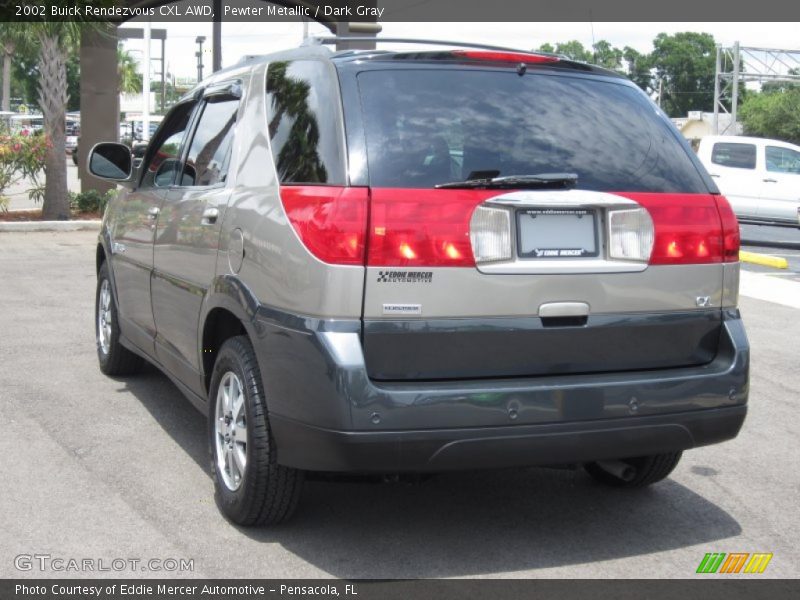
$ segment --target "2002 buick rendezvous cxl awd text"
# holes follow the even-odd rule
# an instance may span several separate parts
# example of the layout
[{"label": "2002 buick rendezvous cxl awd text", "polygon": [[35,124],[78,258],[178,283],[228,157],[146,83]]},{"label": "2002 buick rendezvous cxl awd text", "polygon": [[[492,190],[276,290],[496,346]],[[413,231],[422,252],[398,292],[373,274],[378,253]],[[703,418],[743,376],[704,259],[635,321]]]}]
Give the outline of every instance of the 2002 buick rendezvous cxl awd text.
[{"label": "2002 buick rendezvous cxl awd text", "polygon": [[240,524],[276,523],[289,517],[298,501],[304,472],[409,473],[535,465],[583,465],[594,478],[611,485],[635,488],[662,480],[675,467],[683,450],[734,438],[744,422],[748,392],[749,346],[737,307],[739,230],[730,206],[664,114],[634,84],[612,72],[553,56],[451,44],[422,51],[329,51],[326,40],[269,56],[248,58],[206,80],[168,112],[136,170],[125,145],[96,145],[89,160],[93,174],[121,183],[124,189],[107,208],[97,249],[97,347],[101,370],[110,375],[134,373],[145,359],[161,368],[208,418],[208,436],[218,503],[227,517]]}]

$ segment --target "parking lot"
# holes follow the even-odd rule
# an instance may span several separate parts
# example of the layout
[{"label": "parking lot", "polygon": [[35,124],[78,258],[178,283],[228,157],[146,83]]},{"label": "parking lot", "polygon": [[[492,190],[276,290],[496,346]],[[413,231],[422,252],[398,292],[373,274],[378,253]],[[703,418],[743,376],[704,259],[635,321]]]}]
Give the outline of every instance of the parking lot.
[{"label": "parking lot", "polygon": [[[162,573],[137,570],[103,573],[118,576],[417,578],[422,577],[691,578],[706,552],[770,552],[775,555],[762,577],[796,577],[799,567],[797,500],[800,484],[800,383],[797,376],[800,313],[790,305],[743,296],[740,303],[752,346],[750,413],[739,438],[724,444],[690,451],[668,481],[634,493],[602,488],[580,471],[528,469],[441,475],[416,484],[316,479],[308,483],[294,521],[275,529],[242,529],[224,521],[214,504],[208,466],[204,419],[165,377],[153,369],[135,378],[113,380],[102,376],[96,365],[93,325],[95,233],[0,233],[0,415],[5,433],[0,437],[3,531],[0,537],[0,577],[82,576],[93,573],[17,571],[14,558],[21,554],[45,554],[65,558],[193,559],[193,571]],[[791,255],[789,274],[747,265],[749,273],[800,287],[800,238],[798,248],[768,248],[769,253]]]}]

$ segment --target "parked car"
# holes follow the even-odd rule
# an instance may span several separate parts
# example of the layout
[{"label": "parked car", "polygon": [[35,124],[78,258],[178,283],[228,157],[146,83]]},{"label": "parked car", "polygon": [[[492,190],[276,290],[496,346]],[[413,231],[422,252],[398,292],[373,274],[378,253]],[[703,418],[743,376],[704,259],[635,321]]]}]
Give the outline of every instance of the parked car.
[{"label": "parked car", "polygon": [[800,227],[800,147],[781,141],[761,138],[738,136],[707,136],[700,141],[698,155],[721,191],[728,199],[740,222],[747,223]]},{"label": "parked car", "polygon": [[537,465],[584,465],[591,476],[611,486],[645,486],[667,477],[685,450],[734,438],[743,424],[748,394],[749,346],[737,307],[739,229],[731,209],[680,134],[639,88],[614,72],[549,55],[445,43],[424,51],[331,51],[322,43],[244,62],[215,74],[179,102],[166,117],[134,172],[127,147],[112,143],[95,146],[89,168],[124,187],[106,210],[97,246],[96,337],[100,370],[114,376],[137,372],[145,359],[161,368],[208,419],[208,441],[218,503],[227,518],[244,525],[281,522],[293,512],[306,471],[395,474]]},{"label": "parked car", "polygon": [[[79,139],[79,135],[68,135],[65,139],[65,146],[66,153],[69,157],[77,153],[77,148]],[[76,161],[77,159],[75,158],[72,160]]]}]

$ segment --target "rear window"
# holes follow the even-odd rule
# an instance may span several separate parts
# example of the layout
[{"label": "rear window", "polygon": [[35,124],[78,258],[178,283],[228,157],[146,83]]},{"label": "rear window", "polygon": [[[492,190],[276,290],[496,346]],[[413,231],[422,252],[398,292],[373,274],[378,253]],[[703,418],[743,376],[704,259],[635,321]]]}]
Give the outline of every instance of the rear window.
[{"label": "rear window", "polygon": [[727,167],[746,169],[755,169],[756,163],[756,146],[752,144],[732,143],[716,143],[713,147],[711,159],[712,163]]},{"label": "rear window", "polygon": [[796,174],[800,173],[800,153],[791,149],[781,147],[767,146],[765,155],[767,172],[792,173]]},{"label": "rear window", "polygon": [[408,70],[362,71],[358,76],[366,134],[370,185],[377,187],[402,187],[425,188],[441,183],[483,177],[571,172],[579,176],[577,188],[600,191],[634,191],[708,193],[705,184],[683,146],[678,142],[669,123],[640,91],[628,86],[596,79],[530,73],[520,76],[514,71],[467,69]]}]

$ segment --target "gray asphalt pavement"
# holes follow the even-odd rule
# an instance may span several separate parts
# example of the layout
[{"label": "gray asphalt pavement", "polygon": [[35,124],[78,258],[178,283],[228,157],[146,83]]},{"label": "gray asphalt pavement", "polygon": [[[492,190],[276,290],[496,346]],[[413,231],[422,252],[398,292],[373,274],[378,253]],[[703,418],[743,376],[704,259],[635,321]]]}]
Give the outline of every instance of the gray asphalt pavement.
[{"label": "gray asphalt pavement", "polygon": [[[313,481],[307,484],[298,513],[291,523],[272,529],[241,529],[225,521],[214,505],[207,461],[204,419],[165,377],[154,370],[128,379],[108,379],[97,370],[93,328],[95,233],[0,233],[0,435],[0,463],[2,530],[0,537],[0,577],[113,575],[136,576],[413,578],[428,577],[691,578],[706,552],[770,552],[775,555],[762,577],[796,577],[800,569],[798,498],[800,494],[800,384],[796,373],[800,323],[797,309],[743,297],[740,304],[752,345],[752,384],[749,416],[739,437],[725,444],[689,451],[671,478],[647,490],[632,493],[602,488],[581,472],[529,469],[444,475],[416,484],[378,484],[361,481]],[[110,561],[115,558],[194,559],[194,570],[178,573],[131,571],[97,573],[17,571],[14,558],[21,554]]]},{"label": "gray asphalt pavement", "polygon": [[778,270],[758,265],[745,264],[745,268],[750,271],[766,273],[796,281],[800,281],[800,228],[794,228],[748,225],[741,225],[741,233],[744,250],[785,258],[788,263],[788,268],[784,270]]}]

